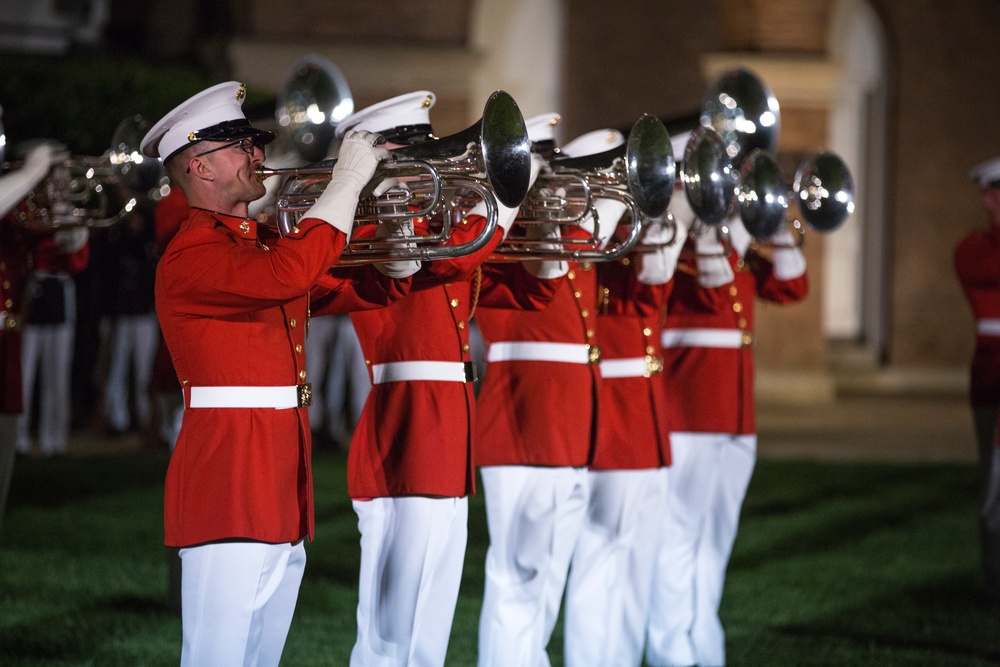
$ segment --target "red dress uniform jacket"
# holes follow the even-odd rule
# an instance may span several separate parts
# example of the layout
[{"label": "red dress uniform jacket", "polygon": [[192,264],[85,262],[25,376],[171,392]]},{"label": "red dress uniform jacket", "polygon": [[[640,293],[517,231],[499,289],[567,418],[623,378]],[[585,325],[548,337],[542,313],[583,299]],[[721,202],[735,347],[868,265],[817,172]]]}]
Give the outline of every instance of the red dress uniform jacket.
[{"label": "red dress uniform jacket", "polygon": [[[310,290],[338,258],[346,240],[344,234],[322,221],[308,218],[300,222],[297,232],[284,239],[258,229],[254,221],[191,208],[191,215],[170,243],[158,265],[156,284],[157,314],[189,407],[191,387],[232,386],[290,386],[306,382],[303,348],[307,327]],[[314,533],[310,430],[307,409],[303,408],[188,408],[168,470],[165,491],[165,541],[168,546],[187,546],[232,537],[275,543],[293,542]],[[331,292],[329,281],[323,292]],[[364,301],[360,295],[346,295]]]},{"label": "red dress uniform jacket", "polygon": [[[729,260],[734,269],[734,281],[717,288],[700,288],[694,267],[680,264],[674,276],[674,286],[668,302],[662,341],[664,349],[664,381],[667,391],[668,420],[673,432],[728,433],[742,435],[755,433],[754,368],[752,351],[754,302],[758,298],[778,303],[795,302],[805,297],[808,290],[807,274],[791,280],[779,280],[774,276],[772,263],[749,248],[744,262],[732,250]],[[731,337],[737,343],[733,346],[671,345],[667,341],[672,335],[692,329]]]},{"label": "red dress uniform jacket", "polygon": [[598,294],[597,338],[601,350],[601,379],[599,395],[598,434],[591,469],[599,470],[647,469],[668,466],[671,461],[669,429],[666,412],[666,388],[662,373],[662,351],[659,339],[663,309],[673,281],[660,285],[647,285],[637,281],[632,259],[597,264]]},{"label": "red dress uniform jacket", "polygon": [[[515,360],[489,361],[478,399],[479,420],[476,444],[477,466],[526,465],[583,467],[590,463],[595,435],[596,403],[600,375],[597,355],[591,354],[591,363],[542,360]],[[597,350],[597,273],[592,263],[572,264],[565,280],[561,282],[548,306],[537,313],[483,307],[476,314],[487,347],[487,360],[492,346],[501,343],[560,343]]]},{"label": "red dress uniform jacket", "polygon": [[[352,439],[348,462],[348,494],[355,499],[419,495],[443,497],[460,497],[474,493],[474,468],[471,445],[476,423],[473,383],[442,380],[418,380],[373,383]],[[518,264],[485,267],[477,274],[476,269],[503,238],[499,229],[483,249],[471,255],[427,262],[415,276],[409,294],[401,301],[385,309],[351,314],[371,376],[376,365],[418,361],[470,363],[469,320],[486,305],[505,308],[543,308],[559,281],[538,280]],[[453,234],[450,243],[461,244],[480,233],[484,219],[470,215]]]},{"label": "red dress uniform jacket", "polygon": [[962,240],[955,250],[954,259],[956,273],[976,320],[977,334],[970,375],[970,401],[972,405],[996,407],[1000,401],[1000,228],[992,227],[987,230],[974,232]]}]

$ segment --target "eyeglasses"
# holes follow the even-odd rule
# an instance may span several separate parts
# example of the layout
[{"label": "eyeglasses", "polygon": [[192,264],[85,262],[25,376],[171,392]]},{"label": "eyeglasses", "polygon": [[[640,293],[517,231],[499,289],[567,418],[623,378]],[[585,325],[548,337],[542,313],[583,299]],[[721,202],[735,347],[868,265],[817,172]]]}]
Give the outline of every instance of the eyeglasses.
[{"label": "eyeglasses", "polygon": [[[263,144],[259,144],[249,137],[245,137],[240,139],[194,155],[193,157],[201,157],[209,154],[218,151],[236,146],[239,146],[243,152],[249,155],[253,155],[255,148],[263,148]],[[188,167],[185,173],[190,173],[190,167]]]},{"label": "eyeglasses", "polygon": [[252,155],[257,144],[250,137],[245,137],[230,143],[228,143],[204,152],[195,154],[193,157],[199,157],[218,151],[238,145],[242,150],[244,152]]}]

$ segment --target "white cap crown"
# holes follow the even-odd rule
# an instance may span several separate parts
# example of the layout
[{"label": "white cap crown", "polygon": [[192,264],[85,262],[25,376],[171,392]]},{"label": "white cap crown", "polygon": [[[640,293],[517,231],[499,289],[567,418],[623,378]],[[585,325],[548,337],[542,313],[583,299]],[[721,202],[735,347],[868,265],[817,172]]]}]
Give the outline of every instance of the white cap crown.
[{"label": "white cap crown", "polygon": [[360,110],[346,117],[337,125],[336,136],[341,139],[349,130],[362,130],[384,134],[396,128],[430,126],[430,110],[436,102],[436,95],[429,91],[416,91],[392,98]]},{"label": "white cap crown", "polygon": [[601,153],[617,148],[625,143],[625,136],[618,130],[606,128],[589,132],[574,139],[563,146],[560,153],[571,158]]},{"label": "white cap crown", "polygon": [[142,153],[149,157],[161,157],[165,160],[191,144],[200,141],[224,141],[250,137],[262,146],[274,139],[273,133],[252,127],[243,112],[242,107],[246,93],[244,84],[233,81],[215,85],[195,95],[176,107],[157,122],[141,141],[140,146]]}]

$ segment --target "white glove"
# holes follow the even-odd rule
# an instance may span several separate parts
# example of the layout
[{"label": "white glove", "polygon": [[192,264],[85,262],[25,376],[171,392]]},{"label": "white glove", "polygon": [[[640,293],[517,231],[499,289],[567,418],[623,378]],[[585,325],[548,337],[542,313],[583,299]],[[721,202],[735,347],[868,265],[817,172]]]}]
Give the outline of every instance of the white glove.
[{"label": "white glove", "polygon": [[[593,205],[596,213],[597,221],[596,233],[599,248],[604,249],[612,237],[617,226],[627,207],[623,202],[606,198],[596,198]],[[591,234],[595,233],[594,217],[591,213],[580,224],[581,228]]]},{"label": "white glove", "polygon": [[[505,239],[517,216],[519,207],[508,208],[493,197],[498,209],[498,227],[502,229],[503,233],[503,239]],[[531,157],[528,190],[533,186],[542,167],[545,163],[542,157],[532,153]],[[485,202],[478,202],[469,212],[469,216],[477,215],[485,218],[489,209]]]},{"label": "white glove", "polygon": [[[640,245],[656,246],[656,250],[636,253],[636,277],[639,282],[649,285],[659,285],[667,283],[673,276],[684,241],[685,236],[679,236],[681,230],[675,228],[673,220],[667,221],[666,217],[646,221],[644,230],[640,241]],[[666,244],[672,240],[670,245]]]},{"label": "white glove", "polygon": [[786,226],[782,226],[769,240],[776,246],[773,253],[774,277],[779,280],[790,280],[802,276],[806,270],[806,261],[790,229]]},{"label": "white glove", "polygon": [[730,239],[734,249],[737,251],[739,257],[743,258],[753,239],[749,232],[746,229],[740,217],[736,216],[730,216],[724,223],[728,230]]},{"label": "white glove", "polygon": [[[568,273],[568,262],[561,260],[524,260],[523,265],[531,274],[541,279],[551,279],[560,277]],[[531,223],[526,226],[525,237],[530,240],[536,241],[548,239],[559,239],[561,232],[558,224],[550,223]],[[552,241],[539,244],[540,248],[544,250],[556,250],[560,247],[558,243]]]},{"label": "white glove", "polygon": [[70,155],[63,145],[49,141],[43,141],[31,149],[26,156],[22,166],[18,169],[0,177],[0,217],[4,216],[12,210],[48,175],[52,165],[64,161]]},{"label": "white glove", "polygon": [[315,217],[324,220],[345,234],[349,240],[353,226],[353,221],[361,192],[371,179],[379,163],[390,155],[387,149],[375,146],[381,139],[380,135],[365,131],[350,131],[346,135],[341,145],[337,161],[333,168],[331,181],[314,205],[306,212],[304,217]]},{"label": "white glove", "polygon": [[58,229],[53,235],[54,243],[59,253],[68,255],[73,254],[83,249],[89,238],[89,231],[87,227],[81,226]]},{"label": "white glove", "polygon": [[718,239],[714,229],[709,228],[695,240],[696,259],[698,274],[698,282],[701,287],[708,288],[716,288],[734,281],[734,273],[726,255],[726,251],[723,245]]},{"label": "white glove", "polygon": [[[374,264],[377,270],[388,277],[397,279],[406,278],[416,273],[421,267],[421,262],[416,259],[399,259],[387,262],[381,262]],[[382,239],[391,238],[404,238],[413,235],[413,223],[411,219],[402,219],[404,220],[384,221],[379,223],[376,232],[376,238]],[[393,244],[393,248],[414,248],[414,243],[400,243]]]}]

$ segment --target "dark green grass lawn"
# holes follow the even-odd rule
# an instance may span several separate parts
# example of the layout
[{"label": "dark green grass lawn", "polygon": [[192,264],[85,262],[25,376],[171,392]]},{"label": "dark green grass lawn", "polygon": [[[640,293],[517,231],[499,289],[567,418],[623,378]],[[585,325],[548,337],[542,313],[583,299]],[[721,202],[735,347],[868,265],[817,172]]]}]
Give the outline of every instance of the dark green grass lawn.
[{"label": "dark green grass lawn", "polygon": [[[728,579],[723,608],[730,665],[933,665],[1000,665],[1000,608],[980,598],[976,525],[976,472],[973,466],[786,462],[760,461],[750,489]],[[166,609],[166,556],[161,544],[161,492],[166,459],[146,452],[52,461],[18,458],[6,520],[0,533],[0,666],[136,666],[177,665],[180,651],[180,621]],[[355,516],[346,497],[343,457],[323,454],[316,459],[317,540],[308,547],[308,564],[283,664],[295,667],[346,665],[354,637],[358,549]],[[482,565],[487,543],[482,499],[471,503],[468,558],[449,653],[449,665],[474,665],[477,621],[483,583]],[[558,627],[550,649],[553,665],[561,665],[561,631]]]}]

